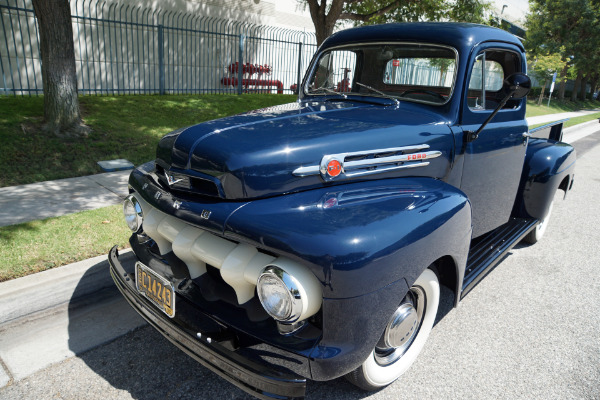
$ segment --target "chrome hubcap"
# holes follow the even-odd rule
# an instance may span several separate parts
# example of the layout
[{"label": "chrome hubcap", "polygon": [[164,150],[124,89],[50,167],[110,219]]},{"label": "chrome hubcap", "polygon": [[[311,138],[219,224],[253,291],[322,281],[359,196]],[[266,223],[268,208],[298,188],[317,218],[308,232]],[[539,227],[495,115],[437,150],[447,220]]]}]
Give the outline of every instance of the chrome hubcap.
[{"label": "chrome hubcap", "polygon": [[417,335],[423,319],[426,299],[424,291],[419,287],[413,287],[407,295],[392,317],[375,349],[375,359],[381,365],[388,365],[398,360],[407,351]]}]

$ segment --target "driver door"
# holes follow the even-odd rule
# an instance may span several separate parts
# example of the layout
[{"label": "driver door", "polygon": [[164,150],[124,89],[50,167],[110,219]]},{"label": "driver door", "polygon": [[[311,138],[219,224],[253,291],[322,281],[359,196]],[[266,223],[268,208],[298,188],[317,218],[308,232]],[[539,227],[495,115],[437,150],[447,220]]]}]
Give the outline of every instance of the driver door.
[{"label": "driver door", "polygon": [[[528,130],[525,114],[526,98],[519,100],[509,100],[489,124],[485,127],[476,140],[464,144],[464,164],[461,188],[469,197],[472,207],[473,238],[486,233],[509,221],[523,168],[527,142],[525,135]],[[467,78],[468,88],[463,97],[462,131],[476,131],[495,109],[504,95],[502,88],[504,78],[513,73],[526,71],[525,61],[518,49],[511,49],[504,45],[498,46],[487,45],[475,52]]]}]

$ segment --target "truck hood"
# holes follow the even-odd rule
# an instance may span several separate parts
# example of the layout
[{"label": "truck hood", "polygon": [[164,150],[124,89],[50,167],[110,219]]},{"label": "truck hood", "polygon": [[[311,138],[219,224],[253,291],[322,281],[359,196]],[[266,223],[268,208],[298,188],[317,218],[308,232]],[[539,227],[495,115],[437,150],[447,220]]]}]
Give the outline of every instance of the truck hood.
[{"label": "truck hood", "polygon": [[[171,133],[160,141],[157,151],[157,175],[175,188],[182,180],[189,191],[235,200],[265,197],[352,181],[403,176],[428,176],[442,179],[448,172],[453,152],[453,137],[447,123],[442,117],[418,105],[404,103],[394,106],[334,100],[330,101],[305,101],[268,108],[200,124]],[[429,151],[435,152],[435,158],[420,163],[420,168],[409,167],[384,170],[376,165],[363,168],[363,173],[354,175],[342,173],[334,177],[320,174],[319,168],[324,156],[351,153],[352,160],[371,159],[413,153],[418,157]],[[410,162],[398,162],[384,166],[401,166]],[[389,150],[414,146],[416,150]]]}]

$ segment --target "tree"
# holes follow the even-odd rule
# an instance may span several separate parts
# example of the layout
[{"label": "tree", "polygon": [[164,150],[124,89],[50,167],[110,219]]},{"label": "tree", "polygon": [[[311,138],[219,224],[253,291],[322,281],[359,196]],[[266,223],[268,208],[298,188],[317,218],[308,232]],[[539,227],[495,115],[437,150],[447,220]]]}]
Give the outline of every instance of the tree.
[{"label": "tree", "polygon": [[[531,55],[558,53],[565,59],[571,59],[571,63],[577,72],[575,85],[571,99],[576,99],[579,85],[584,75],[597,72],[598,59],[600,50],[597,45],[600,40],[600,4],[594,0],[530,0],[530,13],[527,18],[527,39],[525,43],[528,51]],[[564,99],[564,86],[569,69],[566,65],[562,70],[558,98]]]},{"label": "tree", "polygon": [[531,69],[531,73],[540,81],[542,81],[542,89],[538,101],[538,105],[540,105],[543,98],[546,85],[552,78],[555,72],[561,72],[567,63],[567,61],[562,58],[560,52],[546,55],[540,55],[534,59]]},{"label": "tree", "polygon": [[82,124],[77,94],[77,84],[72,25],[70,7],[67,0],[33,0],[33,5],[39,27],[40,47],[42,62],[42,70],[44,101],[44,131],[60,136],[87,136],[89,128]]},{"label": "tree", "polygon": [[461,22],[468,22],[485,23],[483,15],[490,5],[484,0],[354,0],[298,0],[308,6],[315,28],[317,43],[319,45],[332,34],[337,22],[341,20],[354,21],[356,25],[410,21],[436,21],[446,19]]}]

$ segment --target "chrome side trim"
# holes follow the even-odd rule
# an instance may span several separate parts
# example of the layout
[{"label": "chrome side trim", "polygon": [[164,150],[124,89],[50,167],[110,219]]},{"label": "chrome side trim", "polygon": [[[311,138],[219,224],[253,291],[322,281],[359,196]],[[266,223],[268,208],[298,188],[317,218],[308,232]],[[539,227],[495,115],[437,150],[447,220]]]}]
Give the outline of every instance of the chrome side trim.
[{"label": "chrome side trim", "polygon": [[293,175],[301,177],[313,175],[318,175],[320,172],[320,167],[317,165],[312,165],[314,166],[300,167],[298,168],[293,171]]},{"label": "chrome side trim", "polygon": [[410,164],[398,166],[393,166],[381,168],[377,168],[376,170],[358,171],[345,174],[346,177],[354,177],[386,172],[394,170],[403,169],[422,167],[428,166],[431,163],[427,162],[422,162],[418,163]]},{"label": "chrome side trim", "polygon": [[[304,166],[296,169],[291,173],[296,176],[303,177],[321,174],[324,180],[329,181],[341,177],[353,177],[385,172],[393,170],[428,166],[430,162],[423,162],[423,160],[436,158],[442,155],[441,151],[436,151],[418,152],[427,149],[431,146],[425,144],[420,145],[353,152],[325,155],[323,156],[319,165]],[[328,174],[327,167],[330,162],[336,160],[342,165],[342,173],[337,176],[331,176]],[[404,154],[396,154],[391,156],[377,157],[377,154],[400,153]],[[361,157],[361,156],[370,158],[346,161],[350,157]]]},{"label": "chrome side trim", "polygon": [[[362,160],[345,162],[344,165],[344,169],[347,170],[369,167],[375,167],[384,164],[396,163],[401,162],[408,162],[412,160],[419,160],[435,158],[441,155],[441,151],[432,151],[424,153],[409,154],[371,159],[366,159]],[[416,155],[420,158],[410,158]]]}]

